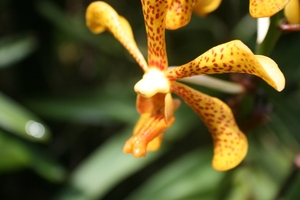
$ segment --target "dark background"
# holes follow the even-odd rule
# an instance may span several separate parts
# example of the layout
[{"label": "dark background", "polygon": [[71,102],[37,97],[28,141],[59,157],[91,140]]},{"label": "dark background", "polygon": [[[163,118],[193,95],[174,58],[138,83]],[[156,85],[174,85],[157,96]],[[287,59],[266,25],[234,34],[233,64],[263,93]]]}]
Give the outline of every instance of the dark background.
[{"label": "dark background", "polygon": [[[217,172],[212,169],[211,162],[213,148],[210,135],[205,126],[194,112],[183,104],[176,114],[176,122],[167,133],[161,150],[141,159],[135,159],[130,155],[123,155],[122,148],[138,117],[135,107],[135,94],[132,87],[142,77],[142,71],[126,51],[113,36],[106,32],[100,35],[93,35],[85,26],[85,9],[91,1],[82,0],[48,1],[1,0],[0,5],[0,175],[0,199],[125,199],[225,199],[232,200],[237,199],[261,200],[274,199],[279,196],[295,200],[299,195],[300,183],[298,169],[293,163],[299,152],[300,136],[300,91],[299,87],[300,65],[300,33],[283,33],[269,56],[276,61],[285,75],[287,83],[285,90],[279,93],[266,84],[248,76],[232,75],[220,75],[216,77],[231,80],[239,79],[243,84],[257,88],[239,101],[237,96],[222,93],[199,86],[192,86],[205,93],[218,97],[233,106],[239,126],[246,132],[249,139],[249,152],[244,162],[236,168],[227,172]],[[240,39],[255,52],[256,28],[256,20],[251,18],[248,13],[248,1],[231,0],[223,2],[217,10],[204,18],[194,15],[189,25],[176,31],[166,31],[166,37],[169,65],[175,66],[186,63],[215,45],[234,39]],[[130,22],[138,45],[145,56],[147,52],[146,38],[140,1],[136,0],[106,1]],[[29,136],[24,127],[30,119],[42,124],[46,131],[42,139]]]}]

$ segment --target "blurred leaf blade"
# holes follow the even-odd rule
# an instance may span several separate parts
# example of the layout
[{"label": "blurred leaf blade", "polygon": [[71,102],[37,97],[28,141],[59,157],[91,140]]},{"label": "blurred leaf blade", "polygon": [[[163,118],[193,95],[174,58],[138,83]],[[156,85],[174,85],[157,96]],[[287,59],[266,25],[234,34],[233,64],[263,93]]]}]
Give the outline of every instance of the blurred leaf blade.
[{"label": "blurred leaf blade", "polygon": [[0,159],[0,173],[10,172],[12,171],[19,170],[25,168],[31,168],[43,177],[48,180],[54,182],[60,182],[64,180],[66,176],[66,170],[59,164],[52,159],[43,151],[37,148],[28,145],[26,142],[16,138],[0,130],[0,148],[2,149],[0,152],[0,157],[5,159]]},{"label": "blurred leaf blade", "polygon": [[[170,147],[166,144],[157,152],[149,152],[145,158],[136,159],[133,156],[122,153],[122,148],[126,140],[132,133],[132,122],[128,121],[129,127],[116,135],[99,148],[78,167],[71,175],[69,184],[55,199],[61,200],[70,199],[81,199],[85,200],[90,199],[96,199],[100,198],[110,190],[114,186],[132,174],[138,171],[147,164],[154,161],[157,158]],[[173,140],[180,140],[184,135],[184,131],[188,132],[195,124],[199,123],[198,119],[189,121],[191,126],[187,127],[184,126],[186,120],[184,119],[178,122],[174,128],[170,129],[166,135],[166,140],[172,141]],[[194,115],[190,109],[187,114],[185,109],[181,109],[178,111],[186,116]],[[210,162],[209,163],[209,169],[211,169]],[[198,163],[199,160],[195,159]],[[132,110],[136,111],[132,107]],[[211,155],[211,152],[207,153]]]},{"label": "blurred leaf blade", "polygon": [[50,140],[51,134],[49,128],[34,114],[25,108],[2,93],[0,93],[0,126],[4,129],[19,136],[28,140],[33,141],[44,142]]},{"label": "blurred leaf blade", "polygon": [[47,155],[45,153],[41,152],[37,149],[32,148],[31,151],[31,160],[30,167],[38,174],[48,180],[52,182],[61,182],[65,180],[67,175],[67,171],[66,170],[63,166]]},{"label": "blurred leaf blade", "polygon": [[36,38],[31,34],[18,34],[20,35],[16,35],[4,37],[0,39],[0,68],[8,67],[9,66],[14,64],[25,58],[35,51],[37,48],[38,44]]},{"label": "blurred leaf blade", "polygon": [[25,146],[19,141],[15,140],[10,137],[7,136],[7,134],[0,130],[0,148],[2,149],[0,152],[0,157],[6,159],[1,159],[0,162],[0,172],[2,173],[4,172],[22,168],[28,166],[30,163],[30,154],[27,150]]},{"label": "blurred leaf blade", "polygon": [[[69,18],[56,6],[53,2],[44,0],[37,3],[37,9],[39,12],[59,29],[68,35],[69,35],[74,39],[84,41],[89,44],[101,50],[102,51],[112,55],[120,54],[122,48],[120,44],[109,34],[104,34],[100,37],[91,33],[86,26],[84,19],[84,14],[79,19]],[[108,46],[111,48],[106,48]]]},{"label": "blurred leaf blade", "polygon": [[212,154],[209,148],[202,148],[185,155],[174,162],[170,164],[155,175],[147,182],[139,188],[132,194],[126,199],[130,200],[134,200],[141,199],[145,200],[156,199],[163,199],[167,200],[176,199],[189,199],[189,197],[194,195],[205,194],[210,199],[214,199],[216,194],[214,191],[218,185],[224,175],[224,172],[218,172],[213,169],[211,165],[211,159]]},{"label": "blurred leaf blade", "polygon": [[60,200],[68,200],[66,199],[80,200],[97,199],[104,195],[111,187],[129,175],[133,173],[147,164],[157,157],[160,153],[151,154],[147,155],[147,157],[139,159],[134,158],[132,155],[123,154],[122,149],[125,139],[131,134],[131,128],[127,128],[121,133],[111,139],[102,146],[100,147],[75,170],[70,177],[69,186],[63,189],[61,193],[57,195],[55,199]]},{"label": "blurred leaf blade", "polygon": [[113,121],[113,120],[125,123],[134,124],[138,116],[136,111],[134,102],[129,100],[122,95],[122,93],[110,94],[104,91],[99,90],[95,92],[85,92],[67,97],[50,96],[40,97],[36,97],[25,100],[25,104],[27,105],[36,112],[45,117],[60,121],[61,120],[72,122],[96,125],[98,124],[109,123]]}]

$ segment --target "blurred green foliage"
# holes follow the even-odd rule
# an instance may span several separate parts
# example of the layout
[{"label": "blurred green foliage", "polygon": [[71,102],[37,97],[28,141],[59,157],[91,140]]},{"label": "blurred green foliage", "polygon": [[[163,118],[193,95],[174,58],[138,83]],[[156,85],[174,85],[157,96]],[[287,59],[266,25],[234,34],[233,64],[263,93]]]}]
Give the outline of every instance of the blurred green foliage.
[{"label": "blurred green foliage", "polygon": [[[206,127],[187,105],[182,105],[176,115],[177,120],[172,128],[167,131],[162,149],[157,152],[149,153],[146,158],[137,159],[122,153],[123,144],[132,133],[132,129],[138,117],[135,107],[134,83],[140,79],[142,71],[122,46],[108,33],[94,35],[86,28],[84,16],[86,7],[91,1],[80,0],[50,1],[1,0],[0,5],[0,149],[0,199],[58,199],[62,200],[117,199],[140,200],[153,199],[162,200],[184,200],[203,199],[242,200],[297,199],[300,195],[299,167],[293,165],[294,160],[299,153],[300,145],[300,56],[300,33],[283,33],[279,39],[270,55],[278,64],[286,76],[287,86],[283,92],[278,93],[264,83],[260,84],[260,94],[250,94],[245,97],[236,115],[241,127],[248,127],[249,152],[244,162],[236,168],[227,172],[216,172],[211,168],[212,149],[212,141]],[[179,65],[191,60],[213,46],[234,39],[240,39],[255,51],[256,29],[256,20],[251,18],[248,13],[248,1],[223,1],[218,10],[203,18],[194,15],[189,25],[176,31],[166,31],[169,65]],[[147,43],[140,2],[136,0],[107,0],[113,7],[131,23],[139,47],[146,56]],[[220,98],[225,101],[234,97],[201,87],[196,87],[201,91]],[[225,79],[230,79],[229,75],[221,75]],[[249,129],[257,121],[255,128]]]}]

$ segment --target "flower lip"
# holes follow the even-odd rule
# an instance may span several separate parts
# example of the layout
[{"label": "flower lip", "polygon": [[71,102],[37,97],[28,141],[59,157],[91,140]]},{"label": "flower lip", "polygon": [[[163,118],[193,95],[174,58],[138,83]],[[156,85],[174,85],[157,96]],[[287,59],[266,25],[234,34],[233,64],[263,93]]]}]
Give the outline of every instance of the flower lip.
[{"label": "flower lip", "polygon": [[155,68],[150,68],[144,75],[142,79],[136,83],[136,85],[134,87],[135,92],[141,94],[143,97],[148,98],[152,97],[153,96],[158,93],[161,93],[166,94],[170,92],[170,83],[166,76],[164,72],[159,70]]}]

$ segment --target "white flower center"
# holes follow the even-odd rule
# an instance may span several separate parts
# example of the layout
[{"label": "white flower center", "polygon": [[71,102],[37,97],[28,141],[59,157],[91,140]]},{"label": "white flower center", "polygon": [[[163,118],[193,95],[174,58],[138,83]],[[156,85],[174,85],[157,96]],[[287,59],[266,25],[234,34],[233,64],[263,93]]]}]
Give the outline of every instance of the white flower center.
[{"label": "white flower center", "polygon": [[135,92],[136,92],[142,95],[143,97],[148,98],[152,97],[153,96],[158,93],[162,93],[166,94],[170,92],[170,83],[166,76],[165,76],[164,72],[159,70],[155,68],[151,68],[144,74],[142,79],[136,83],[136,85],[134,87]]}]

